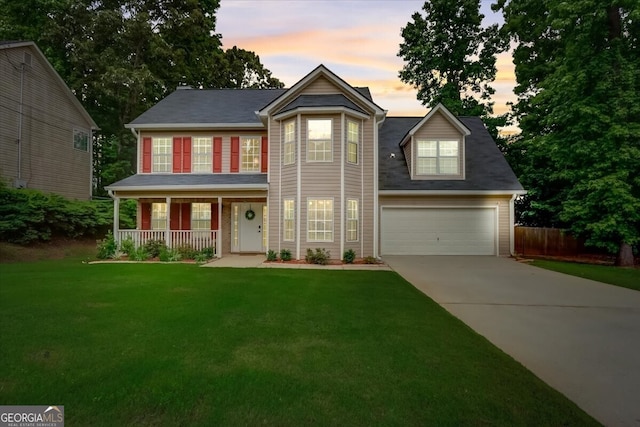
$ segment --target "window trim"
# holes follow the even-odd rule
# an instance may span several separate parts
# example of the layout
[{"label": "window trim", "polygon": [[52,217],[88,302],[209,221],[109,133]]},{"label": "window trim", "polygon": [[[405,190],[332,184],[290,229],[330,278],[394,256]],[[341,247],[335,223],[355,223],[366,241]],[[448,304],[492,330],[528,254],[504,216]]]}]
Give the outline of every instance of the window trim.
[{"label": "window trim", "polygon": [[[192,136],[191,149],[191,173],[212,173],[213,169],[213,137],[207,136]],[[196,154],[196,141],[199,139],[204,139],[208,140],[208,151],[203,154]],[[207,163],[199,163],[198,166],[206,165],[206,170],[196,170],[196,158],[207,158]]]},{"label": "window trim", "polygon": [[[198,231],[207,231],[211,230],[211,214],[212,216],[211,207],[211,203],[193,202],[192,201],[191,206],[190,229]],[[199,207],[208,205],[208,217],[196,219],[196,209],[194,209],[197,204]],[[195,226],[195,221],[206,224],[206,227],[200,228]],[[200,213],[205,213],[205,215],[207,211],[206,209],[199,212]]]},{"label": "window trim", "polygon": [[[416,138],[415,143],[415,150],[414,171],[416,177],[420,177],[447,178],[451,177],[458,178],[463,177],[463,167],[462,160],[463,156],[462,147],[463,143],[460,139],[442,138]],[[419,163],[420,159],[436,159],[436,173],[419,173]],[[440,173],[440,159],[452,159],[456,158],[457,172],[455,173]],[[440,156],[440,144],[443,142],[455,142],[457,145],[457,156]],[[426,143],[429,142],[436,142],[436,156],[420,156],[419,151],[420,143]]]},{"label": "window trim", "polygon": [[[306,206],[307,226],[307,242],[330,243],[335,241],[335,206],[333,197],[322,198],[318,197],[308,197]],[[310,210],[309,203],[314,202],[323,201],[331,201],[331,225],[330,227],[331,239],[325,239],[321,240],[317,239],[310,239],[310,233],[312,232],[310,227],[311,221],[309,214],[310,214]],[[317,233],[319,232],[316,228],[313,232]],[[323,230],[322,233],[327,233],[327,230]],[[322,220],[326,222],[328,220]],[[317,219],[313,221],[318,221]]]},{"label": "window trim", "polygon": [[[151,173],[172,173],[173,169],[173,138],[170,136],[156,136],[152,137],[151,144]],[[166,143],[168,150],[166,153],[162,153],[160,154],[156,153],[156,144],[161,140]],[[162,165],[166,165],[166,170],[157,170],[158,163],[155,161],[161,157],[166,157],[169,161]]]},{"label": "window trim", "polygon": [[[166,202],[152,202],[150,224],[151,230],[158,231],[167,229],[168,213],[168,208]],[[158,218],[153,214],[156,214],[155,206],[164,206],[164,218]],[[160,221],[165,223],[163,227],[154,227],[154,224],[156,224]],[[161,211],[157,213],[162,213]]]},{"label": "window trim", "polygon": [[[292,165],[296,163],[296,122],[295,118],[285,122],[283,126],[283,166]],[[287,141],[287,128],[290,124],[293,128],[292,135],[292,139]],[[287,161],[287,151],[288,147],[290,150],[291,161]]]},{"label": "window trim", "polygon": [[[238,172],[243,173],[250,174],[261,173],[261,164],[262,160],[261,158],[262,140],[261,136],[257,135],[251,135],[247,136],[241,136],[239,139],[239,151]],[[258,159],[257,164],[254,160],[253,164],[257,165],[255,170],[245,170],[244,167],[243,155],[244,149],[244,142],[251,139],[258,141],[257,148],[257,152],[255,155]]]},{"label": "window trim", "polygon": [[[306,161],[309,163],[329,163],[333,162],[333,155],[334,135],[333,126],[334,128],[333,118],[306,118]],[[310,128],[309,123],[313,121],[330,121],[330,126],[331,136],[329,140],[328,139],[329,147],[329,151],[323,151],[323,153],[328,152],[330,158],[322,160],[310,159],[310,146],[309,129]],[[326,141],[328,140],[312,140],[315,141]]]},{"label": "window trim", "polygon": [[[295,218],[295,198],[284,198],[283,201],[283,241],[288,242],[295,242]],[[291,204],[290,209],[291,207],[291,218],[287,218],[287,203],[290,202]],[[291,237],[287,238],[288,231],[287,226],[287,222],[290,222],[291,230]]]},{"label": "window trim", "polygon": [[[346,123],[347,123],[345,131],[346,131],[346,149],[347,151],[345,155],[346,160],[348,164],[357,165],[359,164],[360,157],[359,152],[360,144],[361,128],[360,123],[354,120],[348,119],[347,118]],[[349,128],[350,124],[354,124],[356,126],[357,134],[357,139],[354,141],[349,140]],[[355,162],[349,160],[349,153],[350,155],[349,149],[351,145],[355,145],[355,155],[356,157]]]},{"label": "window trim", "polygon": [[[360,217],[359,200],[354,198],[349,198],[346,200],[345,217],[345,242],[359,242],[360,232]],[[349,223],[355,221],[355,239],[349,239]],[[355,202],[355,208],[356,218],[350,218],[350,202]]]}]

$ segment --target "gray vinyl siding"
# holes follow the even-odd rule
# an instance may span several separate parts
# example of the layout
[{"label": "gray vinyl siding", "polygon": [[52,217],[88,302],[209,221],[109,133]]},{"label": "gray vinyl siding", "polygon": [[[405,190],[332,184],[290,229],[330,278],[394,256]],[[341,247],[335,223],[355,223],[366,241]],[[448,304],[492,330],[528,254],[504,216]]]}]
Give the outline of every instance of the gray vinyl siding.
[{"label": "gray vinyl siding", "polygon": [[91,136],[92,125],[78,107],[69,97],[68,91],[38,52],[30,46],[12,48],[3,48],[0,57],[0,131],[0,175],[10,186],[18,176],[18,128],[19,124],[21,67],[25,52],[30,52],[32,60],[31,66],[25,68],[23,88],[23,107],[21,165],[21,179],[26,182],[27,187],[58,194],[71,199],[89,199],[91,195],[92,178],[91,173],[92,156],[91,137],[87,151],[78,150],[73,147],[73,128],[86,132]]},{"label": "gray vinyl siding", "polygon": [[510,216],[509,204],[510,200],[510,196],[402,196],[380,196],[379,201],[380,207],[387,206],[418,206],[441,207],[486,207],[484,206],[498,207],[498,237],[499,251],[498,255],[503,256],[510,256],[510,230],[512,226],[512,220]]},{"label": "gray vinyl siding", "polygon": [[304,88],[304,95],[319,94],[333,94],[342,93],[342,91],[330,81],[326,78],[321,76],[309,84]]},{"label": "gray vinyl siding", "polygon": [[[463,170],[464,166],[464,151],[463,136],[458,129],[449,122],[442,113],[438,111],[415,133],[410,144],[414,144],[419,140],[456,140],[460,142],[459,161],[460,179],[464,176]],[[451,176],[442,177],[434,176],[425,176],[417,175],[415,170],[409,169],[413,179],[423,180],[444,179],[452,179]],[[417,150],[410,148],[407,151],[405,148],[405,155],[409,154],[409,167],[415,164],[415,156],[417,156]]]}]

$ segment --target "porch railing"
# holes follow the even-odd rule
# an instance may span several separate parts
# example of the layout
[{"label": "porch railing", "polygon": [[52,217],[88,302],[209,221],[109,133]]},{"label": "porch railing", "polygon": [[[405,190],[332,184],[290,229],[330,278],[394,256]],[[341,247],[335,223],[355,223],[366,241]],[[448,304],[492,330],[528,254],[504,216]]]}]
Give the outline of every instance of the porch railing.
[{"label": "porch railing", "polygon": [[188,246],[195,250],[200,251],[206,248],[213,248],[215,252],[217,237],[217,230],[171,230],[167,236],[167,231],[151,230],[119,230],[117,236],[117,241],[120,243],[128,239],[132,240],[136,248],[143,246],[150,240],[160,240],[165,241],[167,247],[176,248],[183,246]]}]

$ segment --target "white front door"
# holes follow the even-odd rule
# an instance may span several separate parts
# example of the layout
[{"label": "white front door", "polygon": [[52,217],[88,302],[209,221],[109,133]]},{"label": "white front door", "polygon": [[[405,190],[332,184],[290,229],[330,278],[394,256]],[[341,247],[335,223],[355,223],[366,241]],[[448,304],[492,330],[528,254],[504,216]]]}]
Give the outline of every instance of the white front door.
[{"label": "white front door", "polygon": [[263,239],[264,228],[263,219],[263,209],[265,205],[262,203],[232,203],[232,252],[264,252]]}]

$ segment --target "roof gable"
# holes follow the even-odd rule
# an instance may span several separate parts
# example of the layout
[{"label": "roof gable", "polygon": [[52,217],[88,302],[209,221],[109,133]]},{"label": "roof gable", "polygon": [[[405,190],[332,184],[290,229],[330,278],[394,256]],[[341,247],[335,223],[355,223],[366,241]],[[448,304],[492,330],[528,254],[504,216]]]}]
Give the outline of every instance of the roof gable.
[{"label": "roof gable", "polygon": [[93,130],[99,129],[97,125],[73,93],[66,83],[57,72],[42,52],[33,41],[19,41],[15,42],[11,41],[2,41],[0,44],[0,50],[9,49],[17,49],[21,48],[28,49],[32,55],[34,54],[39,58],[39,62],[44,66],[49,73],[62,89],[64,93],[70,102],[78,111],[90,125]]},{"label": "roof gable", "polygon": [[465,125],[465,124],[452,114],[443,104],[439,103],[436,107],[432,108],[424,117],[407,132],[400,142],[400,146],[404,146],[410,141],[412,136],[417,132],[435,116],[439,113],[453,126],[463,135],[467,136],[470,135],[470,130]]},{"label": "roof gable", "polygon": [[321,64],[295,84],[285,93],[278,97],[256,113],[264,120],[270,115],[281,109],[285,106],[293,102],[304,90],[315,82],[325,79],[331,84],[338,88],[338,92],[344,93],[345,97],[350,99],[365,109],[370,111],[377,116],[381,118],[386,115],[386,111],[372,101],[368,89],[364,88],[354,88],[323,65]]}]

